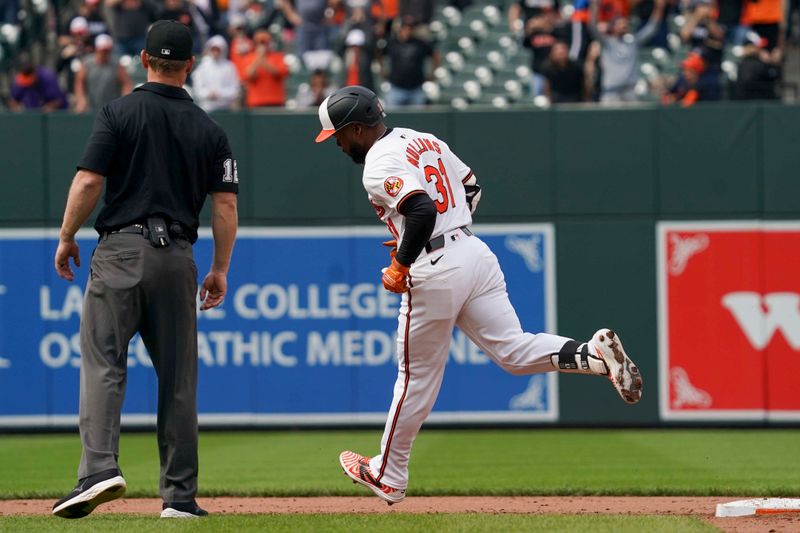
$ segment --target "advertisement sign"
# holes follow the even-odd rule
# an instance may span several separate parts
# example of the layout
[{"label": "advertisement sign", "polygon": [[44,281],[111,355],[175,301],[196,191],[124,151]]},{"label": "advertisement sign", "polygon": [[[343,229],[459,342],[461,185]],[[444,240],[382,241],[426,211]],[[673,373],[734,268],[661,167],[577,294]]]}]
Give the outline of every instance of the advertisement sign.
[{"label": "advertisement sign", "polygon": [[[342,227],[338,228],[241,228],[228,281],[228,294],[221,308],[198,313],[199,371],[198,405],[201,425],[383,424],[390,404],[397,367],[395,338],[400,297],[383,289],[380,271],[389,263],[385,228]],[[82,231],[78,238],[83,262],[72,284],[58,278],[52,267],[58,232],[51,230],[0,230],[0,426],[71,426],[77,423],[80,355],[79,326],[90,256],[97,241],[94,231]],[[500,370],[459,331],[455,330],[442,389],[431,420],[442,422],[509,422],[557,420],[555,373],[517,378]],[[555,331],[554,236],[551,225],[492,225],[473,228],[498,256],[506,277],[509,293],[526,331]],[[151,424],[156,410],[156,378],[142,340],[137,336],[129,344],[127,391],[122,423]],[[207,231],[193,247],[201,278],[210,264],[213,243]]]},{"label": "advertisement sign", "polygon": [[800,222],[713,222],[681,223],[665,222],[658,225],[658,265],[661,415],[664,420],[800,420],[800,395],[797,390],[797,377],[800,371]]}]

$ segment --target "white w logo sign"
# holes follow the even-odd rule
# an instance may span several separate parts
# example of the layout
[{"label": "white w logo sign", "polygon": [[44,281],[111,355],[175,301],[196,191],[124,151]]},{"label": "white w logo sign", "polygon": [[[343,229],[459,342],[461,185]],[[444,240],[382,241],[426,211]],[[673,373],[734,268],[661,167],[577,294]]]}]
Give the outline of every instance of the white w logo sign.
[{"label": "white w logo sign", "polygon": [[800,350],[800,295],[793,293],[772,293],[762,296],[758,293],[752,292],[734,292],[723,296],[722,303],[732,314],[754,348],[758,350],[764,349],[770,342],[777,330],[781,330],[789,345],[795,350]]}]

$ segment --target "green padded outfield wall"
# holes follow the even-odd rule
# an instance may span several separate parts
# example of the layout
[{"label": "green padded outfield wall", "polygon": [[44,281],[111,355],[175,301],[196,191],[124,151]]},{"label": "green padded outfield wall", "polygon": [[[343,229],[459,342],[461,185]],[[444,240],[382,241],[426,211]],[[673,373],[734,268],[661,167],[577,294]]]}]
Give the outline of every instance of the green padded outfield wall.
[{"label": "green padded outfield wall", "polygon": [[[604,381],[581,377],[560,380],[560,421],[566,424],[658,424],[655,223],[659,220],[800,219],[800,149],[800,107],[720,104],[694,108],[564,109],[518,111],[455,111],[392,112],[388,123],[429,131],[446,140],[476,173],[485,190],[476,222],[554,222],[556,227],[558,330],[563,334],[584,339],[601,325],[612,325],[624,333],[627,348],[636,355],[647,382],[644,398],[638,407],[620,409],[619,400]],[[242,225],[320,225],[373,224],[377,223],[360,184],[359,171],[332,143],[314,144],[318,123],[315,113],[248,112],[215,114],[229,135],[243,177],[240,210]],[[58,227],[74,167],[91,127],[92,117],[69,115],[0,115],[2,177],[0,227]]]}]

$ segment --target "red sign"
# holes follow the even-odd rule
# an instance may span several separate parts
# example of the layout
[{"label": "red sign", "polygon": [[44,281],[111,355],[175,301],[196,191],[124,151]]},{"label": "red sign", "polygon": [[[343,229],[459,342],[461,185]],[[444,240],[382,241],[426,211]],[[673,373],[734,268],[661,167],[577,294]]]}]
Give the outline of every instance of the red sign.
[{"label": "red sign", "polygon": [[663,419],[749,419],[800,420],[800,222],[699,222],[695,223],[660,223],[658,229],[658,257],[661,415]]}]

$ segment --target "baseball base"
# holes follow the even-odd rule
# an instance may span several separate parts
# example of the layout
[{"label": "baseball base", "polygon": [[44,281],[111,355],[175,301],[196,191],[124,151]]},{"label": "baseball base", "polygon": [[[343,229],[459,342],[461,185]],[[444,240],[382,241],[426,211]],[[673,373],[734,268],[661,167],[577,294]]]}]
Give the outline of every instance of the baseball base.
[{"label": "baseball base", "polygon": [[756,499],[741,500],[722,504],[717,504],[716,511],[716,517],[734,517],[760,515],[782,513],[800,513],[800,499],[776,498],[760,498]]}]

